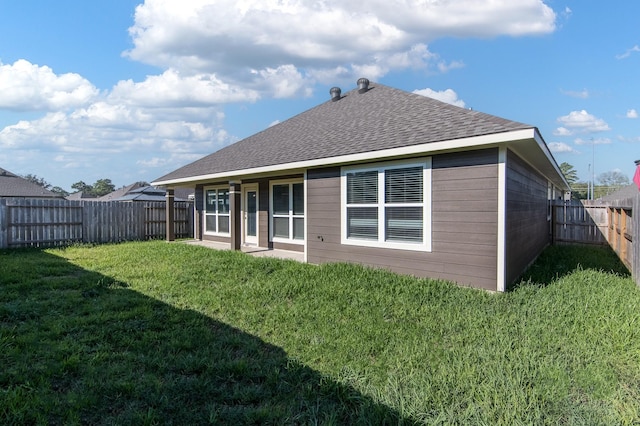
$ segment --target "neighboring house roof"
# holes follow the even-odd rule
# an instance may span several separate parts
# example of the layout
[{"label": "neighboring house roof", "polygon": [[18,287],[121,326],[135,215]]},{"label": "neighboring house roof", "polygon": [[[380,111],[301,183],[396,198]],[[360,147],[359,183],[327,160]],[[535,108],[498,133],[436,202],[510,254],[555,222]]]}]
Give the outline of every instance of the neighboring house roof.
[{"label": "neighboring house roof", "polygon": [[[111,201],[160,201],[164,202],[166,199],[166,190],[161,188],[157,188],[150,186],[145,186],[130,191],[125,195],[121,197],[110,200]],[[173,201],[188,201],[188,199],[184,198],[175,197]]]},{"label": "neighboring house roof", "polygon": [[66,199],[71,201],[76,200],[89,200],[93,199],[93,200],[97,199],[93,195],[85,193],[84,191],[79,191],[74,193],[73,193],[65,197]]},{"label": "neighboring house roof", "polygon": [[596,201],[612,201],[623,200],[627,199],[632,198],[640,194],[638,187],[634,184],[630,184],[612,193],[602,197]]},{"label": "neighboring house roof", "polygon": [[[360,161],[379,157],[392,150],[411,148],[425,152],[425,144],[434,149],[444,149],[437,143],[461,139],[466,144],[468,138],[524,131],[537,147],[529,150],[540,159],[544,156],[552,158],[550,152],[533,126],[501,118],[484,113],[451,105],[434,99],[378,84],[372,83],[367,91],[361,94],[357,88],[348,92],[336,101],[328,101],[172,172],[156,180],[155,185],[178,185],[190,182],[240,174],[274,171],[274,166],[281,166],[280,169],[319,166],[356,158]],[[553,159],[551,169],[561,187],[568,187]]]},{"label": "neighboring house roof", "polygon": [[98,197],[97,201],[112,201],[120,198],[126,195],[133,190],[146,186],[145,183],[137,182],[132,184],[125,186],[112,192],[101,197]]},{"label": "neighboring house roof", "polygon": [[41,186],[12,173],[0,167],[0,197],[16,197],[39,198],[62,198],[62,195],[50,191]]}]

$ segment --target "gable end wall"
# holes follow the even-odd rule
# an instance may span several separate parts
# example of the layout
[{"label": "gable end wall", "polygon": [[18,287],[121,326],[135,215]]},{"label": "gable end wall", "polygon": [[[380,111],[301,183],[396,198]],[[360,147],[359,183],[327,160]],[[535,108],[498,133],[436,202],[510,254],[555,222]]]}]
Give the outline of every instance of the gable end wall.
[{"label": "gable end wall", "polygon": [[551,241],[550,234],[550,223],[548,219],[548,205],[547,180],[513,152],[508,150],[507,155],[506,178],[506,278],[507,285],[512,285],[515,281]]}]

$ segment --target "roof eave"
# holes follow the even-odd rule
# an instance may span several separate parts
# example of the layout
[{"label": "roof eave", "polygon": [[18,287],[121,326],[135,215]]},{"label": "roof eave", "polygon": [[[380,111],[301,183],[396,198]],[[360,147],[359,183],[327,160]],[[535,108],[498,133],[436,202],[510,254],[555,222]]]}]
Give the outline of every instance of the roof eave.
[{"label": "roof eave", "polygon": [[504,132],[421,144],[403,147],[323,158],[237,170],[172,179],[153,181],[152,186],[183,186],[216,180],[237,178],[242,176],[264,174],[288,170],[304,169],[322,166],[327,166],[376,160],[395,157],[400,157],[468,148],[476,149],[486,146],[525,140],[536,140],[537,129],[533,127]]}]

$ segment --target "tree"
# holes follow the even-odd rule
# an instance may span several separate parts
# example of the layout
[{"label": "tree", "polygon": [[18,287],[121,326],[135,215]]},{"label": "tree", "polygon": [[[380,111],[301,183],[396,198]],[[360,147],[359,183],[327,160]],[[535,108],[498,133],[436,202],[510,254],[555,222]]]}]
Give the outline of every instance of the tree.
[{"label": "tree", "polygon": [[112,192],[115,190],[115,186],[110,179],[99,179],[94,183],[92,187],[94,196],[99,197],[103,196]]},{"label": "tree", "polygon": [[598,177],[598,181],[604,186],[617,189],[621,187],[629,184],[629,178],[624,174],[618,171],[611,171],[602,173]]},{"label": "tree", "polygon": [[589,195],[590,183],[578,181],[571,185],[571,198],[576,200],[581,199],[587,199]]},{"label": "tree", "polygon": [[574,166],[566,162],[564,162],[559,165],[561,171],[565,177],[565,178],[571,187],[578,181],[577,171],[574,168]]},{"label": "tree", "polygon": [[29,174],[22,176],[25,179],[42,187],[48,190],[50,187],[51,189],[51,184],[50,184],[42,178],[35,175]]},{"label": "tree", "polygon": [[72,186],[70,187],[78,192],[83,192],[89,194],[93,194],[93,186],[89,185],[82,181],[80,181],[70,185]]},{"label": "tree", "polygon": [[87,184],[83,181],[80,181],[73,184],[71,188],[79,192],[81,191],[86,194],[96,197],[100,197],[110,193],[115,190],[115,186],[110,179],[99,179],[92,185]]},{"label": "tree", "polygon": [[69,195],[69,192],[68,192],[60,187],[59,186],[55,186],[51,188],[50,191],[54,193],[60,194],[65,197]]}]

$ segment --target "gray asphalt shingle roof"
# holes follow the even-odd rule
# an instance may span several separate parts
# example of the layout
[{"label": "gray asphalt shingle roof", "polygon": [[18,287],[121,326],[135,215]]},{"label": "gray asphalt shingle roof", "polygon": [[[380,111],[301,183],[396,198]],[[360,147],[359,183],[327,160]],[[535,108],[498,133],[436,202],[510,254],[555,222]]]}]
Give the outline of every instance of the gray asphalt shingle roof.
[{"label": "gray asphalt shingle roof", "polygon": [[[145,186],[135,189],[131,190],[126,194],[112,200],[110,201],[149,201],[162,202],[166,201],[166,190],[161,188],[156,188],[152,186]],[[175,196],[174,201],[179,202],[185,202],[189,199]]]},{"label": "gray asphalt shingle roof", "polygon": [[4,169],[0,168],[0,197],[18,197],[41,198],[62,198],[62,196],[48,190],[41,186],[27,180]]},{"label": "gray asphalt shingle roof", "polygon": [[640,192],[638,188],[635,184],[630,184],[621,188],[617,191],[611,194],[602,197],[597,201],[605,201],[609,202],[613,201],[629,199],[637,196]]},{"label": "gray asphalt shingle roof", "polygon": [[371,82],[368,92],[360,93],[355,89],[344,94],[340,100],[326,102],[178,169],[156,180],[158,182],[261,167],[404,147],[415,145],[533,128],[533,126],[512,121],[480,112],[458,107],[430,98]]}]

